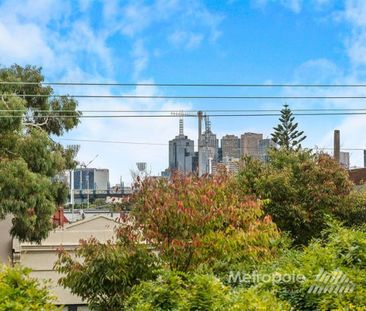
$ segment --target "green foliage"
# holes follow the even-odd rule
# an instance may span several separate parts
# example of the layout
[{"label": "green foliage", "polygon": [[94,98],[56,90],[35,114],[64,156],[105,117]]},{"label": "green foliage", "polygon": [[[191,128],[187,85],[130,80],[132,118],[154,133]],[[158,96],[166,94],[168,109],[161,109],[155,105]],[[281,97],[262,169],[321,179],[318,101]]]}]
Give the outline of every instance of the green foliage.
[{"label": "green foliage", "polygon": [[240,196],[235,179],[236,178],[223,174],[217,176],[200,178],[193,176],[174,175],[172,180],[148,178],[138,184],[136,193],[132,196],[132,213],[136,229],[141,228],[143,237],[154,249],[158,250],[163,261],[172,269],[184,271],[205,267],[212,270],[216,273],[224,272],[231,263],[254,265],[260,260],[270,259],[277,254],[279,241],[283,241],[277,229],[268,217],[264,217],[261,206],[261,202],[249,197]]},{"label": "green foliage", "polygon": [[139,285],[135,286],[130,297],[129,298],[126,303],[126,309],[130,311],[134,310],[145,311],[152,311],[175,310],[179,311],[188,310],[189,303],[188,302],[188,294],[187,287],[188,287],[187,280],[188,276],[180,272],[174,272],[162,271],[162,275],[155,281],[150,281],[144,282]]},{"label": "green foliage", "polygon": [[301,148],[301,142],[305,140],[306,138],[303,131],[297,131],[298,123],[294,123],[295,118],[292,112],[286,103],[281,111],[281,116],[279,120],[281,122],[274,129],[274,133],[272,133],[272,140],[281,147],[287,150],[293,149],[297,149]]},{"label": "green foliage", "polygon": [[[13,227],[10,233],[22,240],[34,241],[38,242],[46,237],[51,227],[51,217],[57,207],[64,203],[66,198],[65,192],[66,187],[58,182],[54,177],[75,165],[73,150],[66,149],[51,139],[50,135],[60,135],[76,126],[79,122],[79,113],[76,109],[76,103],[73,99],[68,97],[55,99],[48,97],[54,93],[51,87],[42,86],[43,77],[41,73],[41,69],[29,66],[23,67],[15,65],[9,68],[0,68],[0,80],[12,82],[16,81],[33,82],[37,84],[0,84],[0,91],[1,98],[0,103],[0,218],[4,218],[8,213],[13,215]],[[26,93],[35,96],[25,97]],[[40,97],[36,95],[45,95],[45,97]]]},{"label": "green foliage", "polygon": [[[54,94],[53,89],[49,86],[46,87],[42,85],[44,78],[41,72],[41,68],[30,66],[23,67],[18,65],[14,65],[8,68],[0,68],[0,80],[11,82],[31,82],[37,84],[4,84],[0,85],[0,94],[16,95],[23,100],[23,109],[26,109],[27,113],[24,117],[26,122],[30,122],[38,125],[49,134],[51,134],[59,136],[78,125],[80,113],[76,109],[77,103],[73,98],[66,96],[58,98],[50,98],[51,95]],[[44,97],[38,96],[30,96],[24,97],[21,95],[41,95]],[[59,116],[56,118],[49,118],[49,116]]]},{"label": "green foliage", "polygon": [[341,221],[346,226],[358,226],[362,225],[366,223],[366,190],[353,190],[345,199],[343,204],[337,207],[337,208],[334,212],[335,217]]},{"label": "green foliage", "polygon": [[13,216],[13,226],[10,232],[24,240],[29,240],[38,241],[47,236],[49,231],[52,227],[50,218],[55,209],[55,205],[54,200],[50,191],[52,185],[50,179],[41,175],[34,173],[29,170],[26,162],[22,159],[13,160],[3,159],[0,163],[0,217],[3,217],[10,212]]},{"label": "green foliage", "polygon": [[265,203],[264,208],[267,213],[272,216],[273,220],[281,230],[289,232],[297,244],[306,244],[311,238],[318,237],[325,226],[329,215],[336,215],[335,211],[342,207],[352,188],[352,184],[349,180],[347,172],[326,154],[312,154],[303,150],[295,151],[282,149],[280,150],[272,150],[269,154],[269,164],[264,164],[252,159],[244,159],[243,169],[238,175],[238,181],[241,186],[241,190],[244,195],[253,194],[263,199]]},{"label": "green foliage", "polygon": [[23,311],[37,311],[41,310],[45,311],[60,310],[53,304],[55,300],[48,292],[45,286],[43,286],[37,281],[29,276],[30,270],[17,266],[13,268],[4,265],[0,265],[0,310]]},{"label": "green foliage", "polygon": [[253,310],[290,310],[289,304],[276,298],[274,295],[267,291],[259,292],[254,289],[243,289],[233,290],[229,287],[224,285],[220,280],[211,275],[184,274],[180,272],[164,272],[157,280],[153,281],[144,282],[134,288],[132,294],[126,304],[129,311],[166,311],[170,310],[189,311],[197,310],[204,311],[213,311],[226,310],[230,311]]},{"label": "green foliage", "polygon": [[252,311],[262,310],[275,311],[279,310],[284,311],[288,310],[288,311],[292,310],[289,303],[285,301],[279,299],[272,293],[268,291],[264,290],[258,290],[254,288],[250,288],[248,289],[239,289],[233,292],[233,296],[231,306],[227,310],[234,311],[239,311],[243,310]]},{"label": "green foliage", "polygon": [[70,289],[71,292],[81,297],[87,302],[92,310],[100,310],[104,311],[113,310],[121,310],[127,297],[134,286],[142,281],[156,278],[156,271],[159,267],[158,259],[156,255],[148,250],[147,245],[136,243],[126,243],[120,242],[115,244],[111,242],[104,244],[98,242],[94,239],[82,242],[82,246],[76,251],[75,257],[65,251],[60,252],[58,261],[55,266],[56,270],[63,275],[60,279],[60,284]]},{"label": "green foliage", "polygon": [[[295,275],[304,277],[302,281],[287,282],[283,281],[275,283],[261,283],[256,285],[257,290],[269,290],[282,300],[288,301],[295,310],[365,310],[366,302],[366,231],[344,228],[332,223],[330,228],[323,237],[324,240],[314,241],[303,250],[293,250],[277,260],[271,265],[266,265],[260,273],[273,275]],[[342,273],[354,286],[352,292],[337,292],[307,293],[313,284],[324,287],[330,283],[323,283],[316,279],[318,275],[322,270],[330,276],[336,276],[336,273]],[[338,278],[339,282],[342,282],[342,278]]]}]

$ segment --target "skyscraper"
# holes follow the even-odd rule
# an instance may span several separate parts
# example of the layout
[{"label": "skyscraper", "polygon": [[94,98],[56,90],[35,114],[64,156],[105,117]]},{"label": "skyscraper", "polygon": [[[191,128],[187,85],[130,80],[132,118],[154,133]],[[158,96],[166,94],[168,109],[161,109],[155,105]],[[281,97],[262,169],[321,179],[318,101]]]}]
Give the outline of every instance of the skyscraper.
[{"label": "skyscraper", "polygon": [[268,162],[268,152],[270,148],[275,148],[276,146],[275,142],[271,139],[261,139],[259,142],[258,147],[258,151],[259,159],[264,162]]},{"label": "skyscraper", "polygon": [[211,129],[211,125],[208,116],[205,116],[205,130],[203,133],[199,133],[198,145],[199,159],[199,176],[206,174],[211,174],[213,165],[217,163],[218,157],[218,140],[216,134],[212,133]]},{"label": "skyscraper", "polygon": [[192,173],[192,159],[194,155],[194,141],[189,139],[184,134],[183,116],[179,121],[179,135],[174,138],[174,139],[169,141],[169,169],[172,171],[179,171],[185,174]]},{"label": "skyscraper", "polygon": [[222,157],[223,159],[228,157],[231,158],[235,158],[239,159],[240,157],[240,140],[237,136],[233,135],[226,135],[221,138]]},{"label": "skyscraper", "polygon": [[86,168],[78,168],[73,171],[74,173],[74,189],[83,190],[109,190],[109,169]]},{"label": "skyscraper", "polygon": [[263,134],[255,133],[245,133],[241,135],[240,146],[240,155],[242,156],[247,155],[252,156],[258,158],[259,156],[259,141],[263,138]]}]

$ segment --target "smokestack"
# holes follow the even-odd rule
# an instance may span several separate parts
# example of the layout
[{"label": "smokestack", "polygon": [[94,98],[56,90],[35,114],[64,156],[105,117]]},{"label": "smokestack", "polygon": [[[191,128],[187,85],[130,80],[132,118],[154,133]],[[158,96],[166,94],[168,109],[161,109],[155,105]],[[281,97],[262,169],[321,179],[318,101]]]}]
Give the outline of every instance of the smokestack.
[{"label": "smokestack", "polygon": [[199,146],[201,138],[202,132],[202,115],[203,115],[202,111],[198,111],[197,113],[198,119],[198,146]]},{"label": "smokestack", "polygon": [[366,150],[364,150],[364,166],[366,169]]},{"label": "smokestack", "polygon": [[338,130],[334,130],[334,158],[336,162],[340,163],[340,131]]}]

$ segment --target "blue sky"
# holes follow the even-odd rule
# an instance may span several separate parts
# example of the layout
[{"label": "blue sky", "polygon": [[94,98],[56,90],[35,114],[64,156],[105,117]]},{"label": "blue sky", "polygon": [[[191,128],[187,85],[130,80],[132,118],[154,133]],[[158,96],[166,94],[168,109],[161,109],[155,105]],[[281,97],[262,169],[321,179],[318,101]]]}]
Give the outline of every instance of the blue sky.
[{"label": "blue sky", "polygon": [[[59,1],[55,0],[23,1],[0,1],[0,63],[6,66],[15,63],[42,66],[47,81],[98,82],[203,83],[366,83],[366,1],[358,0],[256,0],[206,1],[190,0],[122,1]],[[72,139],[91,139],[166,143],[177,134],[178,124],[177,119],[95,120],[83,119],[82,124],[63,138]],[[163,146],[81,143],[79,159],[86,162],[98,155],[94,166],[110,168],[112,183],[118,182],[120,176],[127,182],[130,178],[130,171],[138,160],[147,162],[155,174],[167,167],[168,147]],[[156,87],[145,88],[75,87],[58,87],[57,93],[83,94],[206,95],[362,95],[366,90],[315,89],[224,89],[180,89]],[[80,109],[224,109],[243,109],[280,108],[285,102],[278,100],[245,101],[221,100],[105,100],[81,99]],[[329,117],[298,117],[299,125],[307,134],[306,146],[332,147],[332,133],[334,129],[341,129],[342,148],[366,148],[366,122],[363,116]],[[219,137],[227,133],[239,134],[247,131],[262,132],[269,137],[277,118],[248,118],[212,119],[212,127]],[[292,108],[326,108],[366,107],[362,101],[312,101],[286,100]],[[196,140],[196,122],[186,119],[186,133]],[[362,151],[351,151],[351,165],[362,165]],[[71,141],[61,141],[67,145]]]}]

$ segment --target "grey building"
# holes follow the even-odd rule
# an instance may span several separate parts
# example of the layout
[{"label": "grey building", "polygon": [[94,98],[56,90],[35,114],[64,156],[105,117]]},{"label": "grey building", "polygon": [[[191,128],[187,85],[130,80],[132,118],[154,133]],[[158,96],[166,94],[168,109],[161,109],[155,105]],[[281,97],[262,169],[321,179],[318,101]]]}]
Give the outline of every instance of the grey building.
[{"label": "grey building", "polygon": [[221,141],[222,155],[222,159],[227,158],[240,158],[240,140],[237,136],[233,135],[226,135],[222,137]]},{"label": "grey building", "polygon": [[110,188],[109,181],[109,169],[83,168],[79,168],[74,170],[74,190],[107,190]]},{"label": "grey building", "polygon": [[349,169],[350,167],[350,153],[348,152],[340,152],[340,165],[346,169]]},{"label": "grey building", "polygon": [[263,134],[257,133],[245,133],[241,135],[240,144],[240,156],[244,156],[247,155],[252,156],[258,158],[259,156],[259,141],[263,139]]},{"label": "grey building", "polygon": [[174,139],[169,141],[169,169],[172,171],[179,171],[185,173],[183,174],[188,174],[192,172],[193,167],[194,147],[194,141],[190,139],[184,135],[183,120],[184,119],[180,118],[179,127],[179,135],[174,138]]},{"label": "grey building", "polygon": [[276,146],[275,142],[271,139],[261,139],[258,144],[258,149],[259,159],[264,162],[268,162],[268,152],[270,148],[275,148]]},{"label": "grey building", "polygon": [[199,141],[198,149],[199,157],[199,176],[212,173],[212,166],[218,162],[218,140],[215,134],[211,132],[211,125],[207,115],[205,117],[205,130],[203,133],[199,133]]}]

